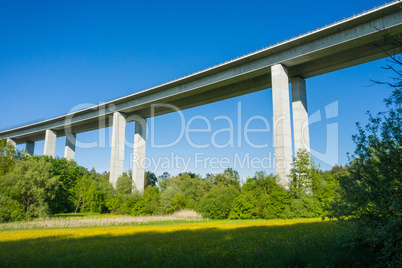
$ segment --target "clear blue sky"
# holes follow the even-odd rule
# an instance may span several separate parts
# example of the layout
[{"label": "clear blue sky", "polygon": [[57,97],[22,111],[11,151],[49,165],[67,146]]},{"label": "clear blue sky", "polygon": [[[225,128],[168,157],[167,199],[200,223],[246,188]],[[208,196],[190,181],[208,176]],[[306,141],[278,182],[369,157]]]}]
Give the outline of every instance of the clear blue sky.
[{"label": "clear blue sky", "polygon": [[[306,1],[168,1],[98,1],[0,1],[0,113],[0,128],[5,129],[28,122],[64,114],[78,104],[96,104],[129,94],[209,67],[316,28],[370,8],[383,4],[383,1],[370,0]],[[339,133],[338,163],[344,165],[347,160],[346,153],[354,150],[351,136],[356,133],[355,122],[367,122],[366,110],[377,112],[385,109],[382,100],[390,91],[384,87],[371,85],[370,79],[386,80],[391,74],[381,69],[385,59],[309,79],[307,85],[309,115],[320,110],[323,120],[310,126],[310,141],[312,149],[323,154],[318,161],[323,169],[331,168],[326,162],[333,163],[334,155],[325,155],[327,131],[327,124],[337,124]],[[238,127],[236,120],[238,103],[242,106],[242,128],[250,117],[257,115],[265,117],[271,124],[271,133],[250,133],[250,140],[256,144],[270,143],[267,148],[256,149],[245,145],[244,138],[241,147],[195,149],[184,140],[172,148],[162,149],[147,147],[147,156],[156,160],[160,157],[170,157],[172,153],[185,157],[193,157],[197,153],[201,153],[206,157],[227,157],[233,161],[236,153],[260,159],[273,153],[272,142],[272,108],[271,89],[183,111],[187,120],[193,116],[202,115],[211,121],[213,131],[229,126],[224,120],[212,120],[216,116],[228,116],[235,121],[234,128]],[[80,165],[100,171],[109,170],[110,147],[89,149],[77,148],[76,160]],[[176,113],[155,118],[156,143],[173,141],[178,134],[177,125],[179,121]],[[325,119],[325,106],[335,102],[338,106],[338,117]],[[192,141],[199,144],[207,143],[211,139],[212,133],[200,133],[191,135]],[[79,134],[79,140],[90,142],[98,140],[98,131]],[[204,175],[209,172],[219,172],[224,169],[196,168],[192,162],[188,170]],[[56,146],[56,155],[63,156],[65,138],[58,138]],[[251,168],[237,168],[243,179],[260,169]],[[134,131],[134,123],[128,123],[126,138],[131,141]],[[125,170],[130,168],[129,155],[133,150],[126,146]],[[42,154],[44,141],[36,143],[35,154]],[[222,144],[228,139],[227,133],[221,133],[216,140]],[[257,129],[263,126],[262,121],[255,120],[249,126]],[[197,119],[191,127],[205,128],[205,123]],[[180,170],[174,168],[166,171],[176,175]],[[155,173],[160,174],[165,170],[158,168]],[[274,172],[269,167],[266,172]]]}]

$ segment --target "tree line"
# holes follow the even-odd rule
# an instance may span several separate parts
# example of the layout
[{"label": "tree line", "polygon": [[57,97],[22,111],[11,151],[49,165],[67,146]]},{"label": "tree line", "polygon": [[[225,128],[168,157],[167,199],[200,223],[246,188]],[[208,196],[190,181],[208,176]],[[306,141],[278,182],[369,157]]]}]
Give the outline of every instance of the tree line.
[{"label": "tree line", "polygon": [[109,174],[96,172],[77,165],[75,161],[57,157],[41,156],[28,157],[21,151],[15,149],[12,144],[7,144],[6,140],[0,140],[0,222],[31,219],[37,217],[44,217],[62,213],[86,212],[109,213],[132,215],[144,215],[167,214],[183,209],[195,210],[212,219],[252,219],[263,218],[267,219],[305,217],[325,217],[331,204],[338,196],[338,177],[348,169],[336,166],[330,171],[321,171],[317,169],[306,152],[299,152],[292,170],[292,183],[288,190],[278,184],[276,176],[260,171],[242,183],[237,171],[227,168],[223,173],[209,174],[204,178],[197,174],[188,172],[172,176],[166,172],[158,177],[153,172],[146,172],[144,178],[145,189],[143,194],[136,190],[131,178],[131,173],[127,172],[118,178],[115,190],[109,182]]}]

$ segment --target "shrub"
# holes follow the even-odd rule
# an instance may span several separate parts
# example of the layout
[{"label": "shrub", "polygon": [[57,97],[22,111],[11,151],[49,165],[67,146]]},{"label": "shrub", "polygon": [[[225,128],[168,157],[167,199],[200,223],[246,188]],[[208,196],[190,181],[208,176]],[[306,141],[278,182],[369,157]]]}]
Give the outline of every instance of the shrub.
[{"label": "shrub", "polygon": [[268,198],[266,205],[263,212],[264,216],[264,218],[268,219],[285,218],[284,214],[283,214],[285,210],[289,207],[292,197],[285,189],[279,186],[277,186],[271,193]]},{"label": "shrub", "polygon": [[7,196],[1,196],[0,194],[0,223],[11,221],[17,221],[22,220],[26,218],[26,214],[23,205],[17,201],[12,199]]},{"label": "shrub", "polygon": [[239,194],[239,192],[236,186],[232,186],[230,187],[217,187],[212,190],[200,199],[199,208],[200,212],[206,217],[213,219],[223,219],[228,218],[234,202],[236,198]]},{"label": "shrub", "polygon": [[259,208],[257,204],[258,200],[252,197],[251,194],[245,193],[247,194],[242,194],[237,197],[234,202],[229,216],[230,219],[253,219],[258,218],[260,213]]}]

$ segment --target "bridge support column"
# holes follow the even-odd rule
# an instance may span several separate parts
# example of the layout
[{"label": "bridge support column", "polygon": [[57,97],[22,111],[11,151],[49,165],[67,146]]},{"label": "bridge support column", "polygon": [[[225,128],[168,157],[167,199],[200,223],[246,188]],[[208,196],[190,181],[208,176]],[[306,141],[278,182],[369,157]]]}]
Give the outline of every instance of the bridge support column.
[{"label": "bridge support column", "polygon": [[16,147],[16,143],[15,139],[11,138],[7,138],[6,140],[7,144],[11,143],[14,147]]},{"label": "bridge support column", "polygon": [[57,132],[53,130],[47,129],[45,133],[45,138],[44,153],[42,154],[54,157],[55,155],[55,148],[56,144]]},{"label": "bridge support column", "polygon": [[133,168],[132,176],[133,182],[138,190],[142,192],[144,191],[144,187],[145,165],[146,141],[146,134],[147,122],[145,118],[140,118],[142,119],[136,120],[135,126],[134,145]]},{"label": "bridge support column", "polygon": [[308,114],[307,105],[306,88],[306,84],[304,79],[300,77],[293,77],[292,80],[292,99],[293,121],[294,139],[295,153],[296,157],[298,150],[303,149],[310,153],[309,133]]},{"label": "bridge support column", "polygon": [[290,180],[287,176],[290,174],[290,170],[292,166],[292,147],[291,134],[290,113],[289,84],[288,73],[286,67],[280,64],[276,64],[271,67],[272,85],[273,106],[274,128],[274,138],[275,160],[275,165],[276,175],[280,176],[279,177],[277,182],[287,188],[289,185]]},{"label": "bridge support column", "polygon": [[27,141],[26,144],[26,152],[28,156],[33,156],[34,154],[35,142],[33,141]]},{"label": "bridge support column", "polygon": [[76,135],[77,134],[72,133],[68,133],[66,136],[66,140],[64,156],[67,160],[74,160],[75,154]]},{"label": "bridge support column", "polygon": [[112,136],[111,153],[110,170],[110,174],[109,181],[115,188],[116,182],[119,176],[123,174],[124,157],[125,139],[126,117],[123,113],[119,112],[114,112],[113,117],[113,127]]}]

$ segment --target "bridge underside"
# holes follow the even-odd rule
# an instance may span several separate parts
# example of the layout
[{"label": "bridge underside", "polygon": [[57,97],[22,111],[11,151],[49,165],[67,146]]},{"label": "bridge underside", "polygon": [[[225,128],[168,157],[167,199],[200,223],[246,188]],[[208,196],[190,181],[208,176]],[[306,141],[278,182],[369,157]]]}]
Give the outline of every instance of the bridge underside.
[{"label": "bridge underside", "polygon": [[[66,148],[66,158],[74,158],[76,134],[113,126],[113,140],[111,164],[111,173],[119,175],[122,171],[121,148],[122,133],[127,122],[136,121],[136,141],[145,142],[146,118],[171,113],[178,109],[182,110],[262,90],[272,87],[274,116],[290,117],[289,104],[289,83],[292,83],[292,94],[294,125],[295,131],[300,137],[295,138],[295,147],[309,149],[307,120],[307,109],[305,79],[394,55],[401,48],[389,41],[394,38],[399,40],[402,33],[402,3],[397,1],[374,10],[287,41],[195,74],[149,89],[93,107],[78,111],[71,114],[0,132],[0,138],[7,138],[15,144],[27,143],[27,152],[32,155],[35,141],[45,140],[45,154],[53,155],[55,138],[67,135]],[[278,124],[278,129],[274,128],[275,144],[275,164],[282,158],[289,162],[292,154],[290,127],[291,122],[286,121]],[[145,149],[134,145],[139,156],[134,165],[145,157]],[[282,177],[288,172],[289,167],[282,169],[276,166]],[[134,172],[140,177],[144,170],[138,167]]]}]

